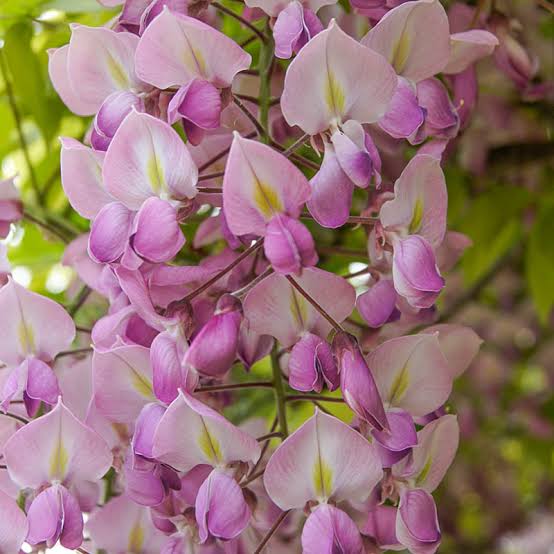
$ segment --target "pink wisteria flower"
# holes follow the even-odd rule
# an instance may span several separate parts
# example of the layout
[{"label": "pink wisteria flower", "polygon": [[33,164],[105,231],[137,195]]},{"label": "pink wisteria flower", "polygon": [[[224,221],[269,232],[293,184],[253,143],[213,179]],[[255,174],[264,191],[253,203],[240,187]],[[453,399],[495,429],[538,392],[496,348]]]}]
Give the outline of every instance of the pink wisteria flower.
[{"label": "pink wisteria flower", "polygon": [[[30,546],[37,551],[56,545],[109,554],[223,554],[277,552],[316,554],[363,554],[405,549],[414,554],[434,554],[441,543],[440,512],[432,496],[455,457],[460,435],[459,424],[448,403],[454,381],[469,367],[482,342],[472,329],[437,321],[448,273],[470,240],[447,229],[448,193],[441,159],[452,149],[472,110],[460,114],[459,95],[472,87],[466,77],[480,59],[491,54],[499,41],[485,28],[451,33],[452,23],[438,0],[355,0],[353,20],[372,27],[363,38],[325,12],[334,0],[247,0],[246,7],[182,0],[101,0],[102,6],[121,9],[103,28],[72,24],[70,43],[50,52],[49,71],[54,88],[73,114],[91,117],[81,138],[61,137],[61,184],[83,233],[62,226],[68,242],[62,262],[72,268],[83,290],[65,307],[16,283],[2,260],[0,339],[0,442],[4,480],[0,480],[0,552],[12,554]],[[0,182],[0,237],[5,238],[26,212],[12,180]],[[346,273],[333,255],[352,255],[362,259],[363,269]],[[504,63],[520,57],[509,37],[502,33]],[[234,40],[232,17],[253,35],[240,43]]]}]

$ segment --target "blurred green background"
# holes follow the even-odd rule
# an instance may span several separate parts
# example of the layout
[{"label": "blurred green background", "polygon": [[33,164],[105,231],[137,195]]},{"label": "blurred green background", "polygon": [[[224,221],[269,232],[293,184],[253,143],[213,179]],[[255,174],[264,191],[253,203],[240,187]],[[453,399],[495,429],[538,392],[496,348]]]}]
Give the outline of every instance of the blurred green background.
[{"label": "blurred green background", "polygon": [[[554,335],[552,325],[554,294],[554,108],[551,100],[524,101],[513,85],[488,62],[479,69],[480,102],[471,126],[464,132],[446,166],[449,195],[449,221],[451,229],[466,233],[474,242],[456,269],[447,276],[447,288],[439,304],[444,319],[470,325],[486,340],[481,353],[468,372],[458,381],[449,405],[459,416],[463,438],[458,456],[438,494],[439,514],[445,537],[440,553],[548,554],[554,552]],[[114,14],[93,0],[0,0],[0,160],[3,179],[16,174],[28,216],[9,237],[9,257],[15,279],[22,283],[67,305],[79,294],[72,270],[61,264],[65,243],[89,227],[71,208],[60,185],[58,135],[83,138],[90,121],[73,116],[60,101],[47,78],[47,50],[68,43],[70,21],[96,26],[106,23]],[[521,22],[521,39],[540,60],[540,77],[545,83],[554,81],[554,17],[531,0],[497,2],[497,6]],[[356,270],[365,259],[365,234],[350,229],[347,234],[315,230],[318,245],[349,248],[348,255],[328,254],[322,257],[323,266],[342,274]],[[233,417],[237,420],[255,408],[264,413],[264,399],[246,399]],[[94,304],[79,312],[80,324],[90,325],[103,309],[102,304]],[[224,29],[238,40],[248,36],[233,19],[225,19]],[[202,253],[190,251],[185,262],[196,262]]]}]

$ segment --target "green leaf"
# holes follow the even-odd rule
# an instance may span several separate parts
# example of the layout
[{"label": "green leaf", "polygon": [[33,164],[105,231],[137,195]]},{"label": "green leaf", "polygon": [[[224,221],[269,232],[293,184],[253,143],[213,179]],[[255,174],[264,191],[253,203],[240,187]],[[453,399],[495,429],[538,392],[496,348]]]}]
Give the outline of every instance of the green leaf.
[{"label": "green leaf", "polygon": [[21,22],[10,27],[6,33],[4,51],[7,63],[11,76],[14,92],[19,109],[25,114],[33,116],[45,140],[49,142],[56,132],[61,112],[61,105],[57,99],[47,95],[46,82],[40,60],[31,47],[31,41],[33,37],[33,29],[31,23]]},{"label": "green leaf", "polygon": [[546,325],[551,311],[554,306],[554,217],[554,203],[542,207],[531,230],[526,253],[525,268],[528,287],[541,323]]},{"label": "green leaf", "polygon": [[463,258],[462,265],[466,282],[472,284],[489,271],[500,258],[506,254],[522,235],[521,213],[529,203],[530,195],[527,190],[519,188],[497,187],[481,195],[470,205],[469,210],[460,226],[460,230],[471,238],[474,246],[467,251]]}]

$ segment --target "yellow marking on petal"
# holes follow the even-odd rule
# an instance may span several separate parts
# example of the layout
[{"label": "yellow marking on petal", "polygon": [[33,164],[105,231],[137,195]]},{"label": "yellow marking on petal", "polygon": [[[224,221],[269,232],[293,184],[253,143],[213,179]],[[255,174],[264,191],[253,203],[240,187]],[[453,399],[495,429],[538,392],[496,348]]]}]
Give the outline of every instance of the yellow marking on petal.
[{"label": "yellow marking on petal", "polygon": [[401,73],[405,66],[409,56],[411,43],[408,35],[406,32],[402,32],[400,39],[396,44],[392,56],[391,64],[399,75]]},{"label": "yellow marking on petal", "polygon": [[292,314],[294,319],[297,323],[299,327],[304,328],[307,320],[308,314],[307,305],[305,299],[297,294],[291,285],[290,290],[291,295],[289,301],[289,308]]},{"label": "yellow marking on petal", "polygon": [[140,554],[143,552],[143,548],[145,535],[144,530],[139,520],[134,525],[129,535],[128,550],[130,554]]},{"label": "yellow marking on petal", "polygon": [[49,474],[51,480],[56,480],[63,481],[66,475],[69,458],[68,453],[60,436],[56,447],[50,458],[50,467]]},{"label": "yellow marking on petal", "polygon": [[429,455],[427,458],[424,466],[419,474],[416,479],[416,484],[415,482],[416,487],[420,487],[425,481],[428,475],[431,468],[432,463],[432,459]]},{"label": "yellow marking on petal", "polygon": [[151,383],[139,373],[133,370],[132,375],[132,384],[134,389],[141,395],[145,397],[149,398],[153,396],[153,388]]},{"label": "yellow marking on petal", "polygon": [[421,198],[417,198],[414,208],[411,221],[409,227],[409,234],[413,234],[417,233],[420,229],[422,221],[423,215],[423,202]]},{"label": "yellow marking on petal", "polygon": [[312,474],[314,489],[317,499],[327,499],[331,496],[333,477],[333,473],[331,469],[321,457],[319,454],[314,465]]},{"label": "yellow marking on petal", "polygon": [[128,89],[130,86],[129,80],[123,66],[108,52],[106,54],[106,59],[109,73],[112,79],[119,89]]},{"label": "yellow marking on petal", "polygon": [[255,181],[254,186],[254,202],[257,208],[266,219],[270,219],[275,213],[279,213],[284,211],[283,205],[278,193],[275,189],[268,184],[259,181],[254,177]]},{"label": "yellow marking on petal", "polygon": [[392,406],[395,402],[399,402],[405,394],[410,384],[409,373],[406,363],[402,368],[395,378],[392,384],[389,395],[389,401]]},{"label": "yellow marking on petal", "polygon": [[34,332],[31,326],[26,324],[26,322],[22,319],[18,326],[18,337],[20,344],[22,348],[22,352],[27,354],[31,354],[35,353],[35,343]]},{"label": "yellow marking on petal", "polygon": [[152,190],[157,196],[163,191],[167,190],[167,186],[165,182],[164,173],[158,158],[154,151],[148,161],[146,169],[147,175]]},{"label": "yellow marking on petal", "polygon": [[206,457],[209,462],[213,465],[219,464],[222,460],[222,454],[220,445],[216,438],[211,435],[203,419],[201,418],[202,424],[200,434],[198,438],[198,444],[202,452]]},{"label": "yellow marking on petal", "polygon": [[343,89],[331,71],[328,71],[328,77],[326,85],[325,98],[329,110],[338,116],[343,114],[345,106],[345,97]]}]

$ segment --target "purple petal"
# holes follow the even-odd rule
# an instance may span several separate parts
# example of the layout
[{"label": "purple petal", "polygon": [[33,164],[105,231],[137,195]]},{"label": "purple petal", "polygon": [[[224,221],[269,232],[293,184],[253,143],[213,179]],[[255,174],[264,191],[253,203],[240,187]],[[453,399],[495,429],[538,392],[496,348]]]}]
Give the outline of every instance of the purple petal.
[{"label": "purple petal", "polygon": [[296,344],[293,348],[290,355],[288,364],[289,372],[289,383],[291,387],[297,390],[306,392],[314,390],[320,393],[325,382],[331,391],[338,387],[338,372],[336,364],[333,357],[331,348],[329,344],[321,338],[310,333],[306,333]]},{"label": "purple petal", "polygon": [[369,511],[367,521],[361,531],[363,534],[373,538],[379,547],[384,549],[393,548],[393,546],[395,551],[399,545],[396,535],[396,528],[397,508],[392,506],[379,505]]},{"label": "purple petal", "polygon": [[296,44],[304,31],[303,8],[300,2],[295,1],[288,4],[279,14],[275,22],[273,29],[273,35],[275,43],[275,56],[282,59],[289,59],[295,50]]},{"label": "purple petal", "polygon": [[304,225],[294,218],[280,214],[273,217],[267,227],[264,248],[266,256],[276,271],[283,274],[300,273],[302,268],[314,266],[318,260],[312,235]]},{"label": "purple petal", "polygon": [[399,78],[397,88],[385,115],[379,122],[379,126],[392,137],[397,138],[406,138],[412,135],[423,124],[425,116],[425,112],[420,106],[415,92],[410,84],[404,78]]},{"label": "purple petal", "polygon": [[311,179],[312,193],[307,203],[308,208],[312,216],[324,227],[335,228],[342,226],[349,217],[354,186],[340,165],[334,149],[330,144],[326,142],[324,157],[321,167],[315,176]]},{"label": "purple petal", "polygon": [[137,215],[134,223],[135,231],[131,238],[133,249],[143,258],[154,263],[160,263],[169,261],[175,257],[185,243],[185,239],[177,220],[177,211],[170,203],[155,197],[151,197],[145,201]]},{"label": "purple petal", "polygon": [[363,554],[365,551],[359,531],[356,525],[346,513],[331,505],[324,504],[317,507],[309,516],[302,531],[302,554],[342,553],[347,554]]},{"label": "purple petal", "polygon": [[115,261],[120,258],[123,253],[129,237],[134,216],[133,212],[129,211],[122,203],[116,202],[112,202],[101,209],[93,222],[89,239],[89,251],[93,259],[102,263],[110,263]]},{"label": "purple petal", "polygon": [[199,531],[200,540],[203,544],[211,536],[226,540],[236,537],[247,527],[251,517],[251,512],[246,502],[241,488],[233,478],[218,470],[214,470],[200,487],[196,500],[195,508]]},{"label": "purple petal", "polygon": [[374,284],[370,289],[359,296],[356,302],[356,306],[361,315],[371,328],[378,328],[388,322],[394,315],[396,308],[397,295],[392,281],[388,279],[381,279]]},{"label": "purple petal", "polygon": [[402,296],[413,306],[419,308],[427,308],[433,305],[445,283],[436,265],[434,252],[426,240],[417,235],[411,235],[405,239],[397,241],[394,246],[393,265],[393,280],[396,291]]},{"label": "purple petal", "polygon": [[154,458],[152,452],[154,435],[159,422],[165,412],[165,408],[159,404],[155,403],[151,403],[144,406],[137,419],[135,425],[135,429],[132,441],[132,447],[135,454],[150,459]]}]

